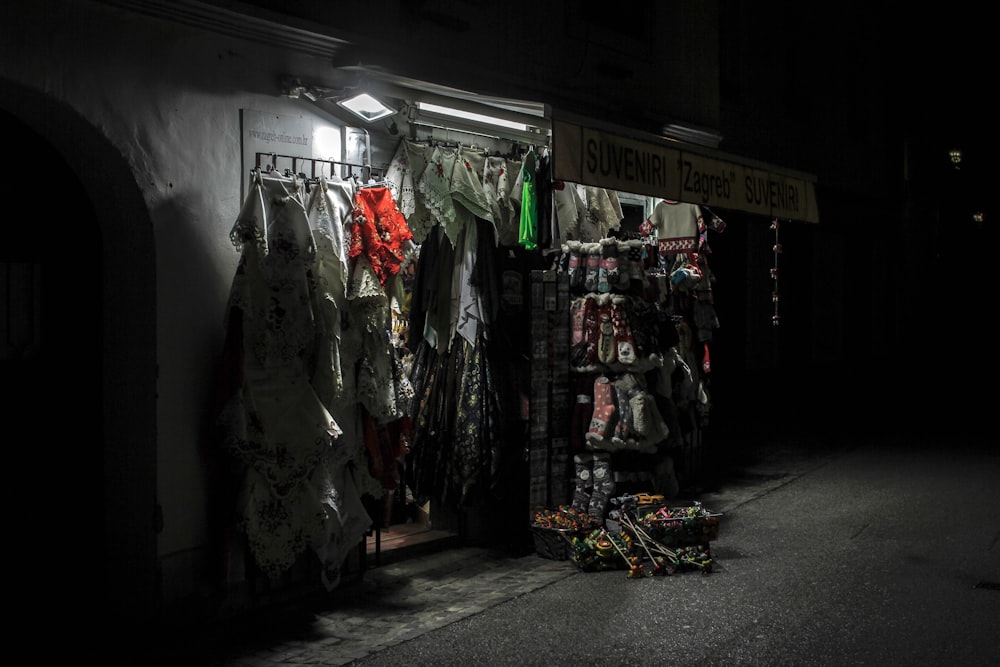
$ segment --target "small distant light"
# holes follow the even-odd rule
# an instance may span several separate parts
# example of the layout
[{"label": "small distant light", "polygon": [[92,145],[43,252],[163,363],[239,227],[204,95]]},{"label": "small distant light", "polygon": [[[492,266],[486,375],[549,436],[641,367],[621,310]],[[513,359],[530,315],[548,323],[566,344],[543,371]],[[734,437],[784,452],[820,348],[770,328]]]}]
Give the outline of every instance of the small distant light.
[{"label": "small distant light", "polygon": [[962,151],[955,149],[949,151],[949,158],[953,168],[957,170],[960,169],[962,160]]},{"label": "small distant light", "polygon": [[985,219],[985,213],[980,211],[972,213],[972,219],[974,223],[978,226],[980,226],[984,223]]}]

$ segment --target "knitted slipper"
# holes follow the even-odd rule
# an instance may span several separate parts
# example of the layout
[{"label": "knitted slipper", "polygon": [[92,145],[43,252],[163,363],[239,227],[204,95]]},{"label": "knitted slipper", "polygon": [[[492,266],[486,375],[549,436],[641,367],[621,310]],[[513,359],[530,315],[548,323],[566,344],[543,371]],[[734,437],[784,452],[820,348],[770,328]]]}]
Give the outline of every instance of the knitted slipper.
[{"label": "knitted slipper", "polygon": [[619,267],[618,249],[617,240],[613,238],[606,238],[600,240],[601,259],[598,282],[598,292],[603,293],[608,293],[614,287],[618,285],[620,272]]},{"label": "knitted slipper", "polygon": [[599,314],[600,320],[599,328],[600,334],[598,352],[598,356],[600,363],[607,365],[615,363],[617,356],[617,347],[615,343],[614,327],[611,317],[610,307],[602,307]]},{"label": "knitted slipper", "polygon": [[632,412],[630,404],[630,397],[639,387],[634,375],[627,373],[622,375],[613,383],[615,392],[616,404],[618,408],[618,418],[615,426],[613,439],[619,448],[623,448],[627,445],[627,441],[635,437]]},{"label": "knitted slipper", "polygon": [[589,453],[582,453],[574,456],[574,463],[576,472],[574,493],[571,505],[573,509],[586,514],[588,511],[594,482],[592,472],[593,455]]},{"label": "knitted slipper", "polygon": [[587,299],[581,296],[573,298],[570,305],[571,336],[570,361],[573,366],[583,367],[588,365],[587,354],[587,337],[586,333]]},{"label": "knitted slipper", "polygon": [[584,364],[580,365],[596,365],[599,361],[600,328],[599,309],[595,298],[588,295],[585,299],[584,310],[584,337],[585,345]]},{"label": "knitted slipper", "polygon": [[616,409],[612,385],[608,377],[602,375],[597,377],[594,382],[594,407],[588,431],[584,438],[592,445],[599,445],[604,439],[610,435],[616,415]]},{"label": "knitted slipper", "polygon": [[627,299],[622,296],[613,296],[611,306],[611,317],[618,361],[623,364],[633,364],[636,359],[636,351],[627,311]]},{"label": "knitted slipper", "polygon": [[655,398],[649,392],[641,391],[630,397],[630,407],[636,431],[640,434],[643,440],[654,446],[669,437],[670,431],[657,406]]},{"label": "knitted slipper", "polygon": [[581,245],[582,258],[586,258],[586,271],[584,279],[584,287],[587,291],[592,292],[598,291],[599,277],[601,260],[599,243],[589,243]]},{"label": "knitted slipper", "polygon": [[614,495],[616,487],[610,464],[610,455],[606,453],[595,453],[593,464],[593,490],[587,512],[595,519],[603,523],[606,517],[610,497]]},{"label": "knitted slipper", "polygon": [[570,306],[571,332],[571,346],[575,347],[585,343],[584,331],[585,309],[585,297],[576,297],[572,299]]},{"label": "knitted slipper", "polygon": [[581,241],[571,240],[566,242],[563,247],[565,253],[568,253],[567,270],[570,288],[577,288],[582,287],[583,283],[585,266],[581,254]]},{"label": "knitted slipper", "polygon": [[642,255],[642,240],[632,239],[627,242],[628,277],[630,281],[637,281],[642,282],[644,277],[644,271]]}]

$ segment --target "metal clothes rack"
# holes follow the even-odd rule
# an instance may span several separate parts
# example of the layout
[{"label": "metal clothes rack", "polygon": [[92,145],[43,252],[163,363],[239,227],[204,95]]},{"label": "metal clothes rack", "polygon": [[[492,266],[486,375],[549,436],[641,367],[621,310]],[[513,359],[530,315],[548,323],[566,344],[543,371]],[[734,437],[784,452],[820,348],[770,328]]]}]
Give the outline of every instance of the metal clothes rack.
[{"label": "metal clothes rack", "polygon": [[[267,173],[278,171],[277,160],[290,160],[291,168],[284,171],[287,176],[296,175],[302,178],[318,179],[317,166],[323,164],[330,165],[330,173],[333,174],[335,165],[362,169],[362,181],[366,182],[373,178],[381,179],[385,175],[386,168],[373,165],[318,158],[309,158],[265,152],[256,152],[255,157],[255,168]],[[299,170],[303,163],[309,163],[309,174]]]},{"label": "metal clothes rack", "polygon": [[[503,157],[507,159],[520,160],[531,150],[536,149],[536,145],[500,138],[497,142],[507,144],[507,150],[505,151],[474,143],[470,143],[454,140],[444,140],[429,136],[423,138],[416,136],[407,140],[413,143],[418,144],[474,151],[488,157]],[[544,150],[549,149],[545,145]]]}]

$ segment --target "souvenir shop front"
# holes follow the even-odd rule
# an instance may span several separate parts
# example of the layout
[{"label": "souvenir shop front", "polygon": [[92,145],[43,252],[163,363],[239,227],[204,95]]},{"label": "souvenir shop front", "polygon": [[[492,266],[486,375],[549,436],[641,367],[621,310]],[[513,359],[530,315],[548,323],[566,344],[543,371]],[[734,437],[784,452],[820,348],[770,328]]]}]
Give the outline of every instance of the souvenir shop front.
[{"label": "souvenir shop front", "polygon": [[[711,347],[719,323],[714,306],[711,243],[725,231],[727,209],[784,219],[818,222],[812,178],[734,158],[694,144],[643,135],[538,107],[482,107],[473,121],[410,101],[396,115],[342,129],[344,150],[337,159],[244,150],[247,190],[230,238],[241,254],[227,309],[227,353],[233,385],[218,421],[241,496],[238,525],[252,564],[271,581],[285,575],[307,554],[318,554],[325,585],[334,588],[351,553],[362,552],[361,569],[382,557],[396,537],[464,540],[525,552],[531,548],[530,518],[538,508],[567,504],[603,519],[613,494],[650,491],[670,498],[703,467],[704,426],[711,409]],[[469,99],[454,99],[455,107],[469,109]]]}]

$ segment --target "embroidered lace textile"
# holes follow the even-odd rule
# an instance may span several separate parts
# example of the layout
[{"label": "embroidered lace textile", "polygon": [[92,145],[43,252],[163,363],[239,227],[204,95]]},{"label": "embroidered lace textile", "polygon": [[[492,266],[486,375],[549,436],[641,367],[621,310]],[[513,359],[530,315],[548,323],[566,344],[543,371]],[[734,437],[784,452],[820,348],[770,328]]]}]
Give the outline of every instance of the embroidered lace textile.
[{"label": "embroidered lace textile", "polygon": [[474,345],[478,338],[481,324],[485,322],[478,285],[474,279],[477,260],[476,254],[478,249],[477,226],[473,220],[472,224],[466,225],[460,234],[459,244],[456,248],[456,255],[460,262],[455,272],[458,292],[458,302],[456,330],[469,344]]},{"label": "embroidered lace textile", "polygon": [[510,225],[512,210],[509,194],[509,189],[507,160],[500,156],[485,156],[482,177],[482,184],[484,192],[491,208],[499,242],[504,245],[515,245],[517,240],[515,231]]},{"label": "embroidered lace textile", "polygon": [[410,227],[415,242],[422,244],[429,234],[436,221],[430,210],[426,205],[423,196],[419,191],[419,184],[432,154],[433,150],[431,146],[403,139],[403,143],[409,164],[409,172],[404,174],[402,190],[400,196],[400,207]]},{"label": "embroidered lace textile", "polygon": [[457,214],[451,191],[451,181],[458,152],[456,148],[446,148],[434,145],[430,159],[418,183],[419,192],[423,195],[424,202],[435,220],[442,228],[452,245],[456,244],[458,233]]},{"label": "embroidered lace textile", "polygon": [[470,150],[460,150],[458,157],[455,161],[451,181],[451,193],[454,203],[463,207],[477,217],[487,220],[494,223],[493,212],[480,179],[481,169],[476,169],[473,164],[477,160],[482,161],[482,155]]},{"label": "embroidered lace textile", "polygon": [[356,546],[369,524],[344,461],[357,449],[341,438],[343,431],[312,383],[317,366],[332,364],[334,313],[321,310],[327,298],[336,294],[343,256],[336,243],[338,225],[331,213],[344,206],[327,199],[307,200],[301,181],[256,175],[234,226],[234,242],[241,250],[240,262],[232,283],[226,319],[239,318],[239,326],[229,330],[242,332],[239,375],[243,382],[217,416],[226,451],[242,464],[243,476],[238,508],[239,527],[244,531],[253,559],[267,576],[276,577],[288,570],[305,550],[314,549],[324,562],[324,581],[331,586],[339,582],[339,567],[348,552],[344,545]]},{"label": "embroidered lace textile", "polygon": [[351,229],[350,238],[349,256],[352,260],[362,254],[367,258],[381,286],[397,274],[404,258],[404,242],[412,239],[412,234],[403,215],[399,210],[388,187],[381,186],[360,189],[354,196],[354,224]]},{"label": "embroidered lace textile", "polygon": [[350,183],[338,180],[327,181],[324,177],[310,193],[306,209],[316,251],[315,272],[316,288],[312,296],[316,319],[317,335],[315,372],[312,379],[313,385],[324,404],[330,409],[335,399],[343,395],[343,370],[340,351],[343,312],[346,306],[346,287],[348,279],[348,256],[345,240],[345,227],[352,221],[353,207],[353,191]]},{"label": "embroidered lace textile", "polygon": [[584,238],[581,234],[581,220],[585,218],[586,208],[583,198],[579,195],[581,186],[568,182],[556,181],[553,185],[553,198],[555,210],[556,222],[560,237],[566,240],[578,240],[582,242],[597,242],[601,238]]}]

